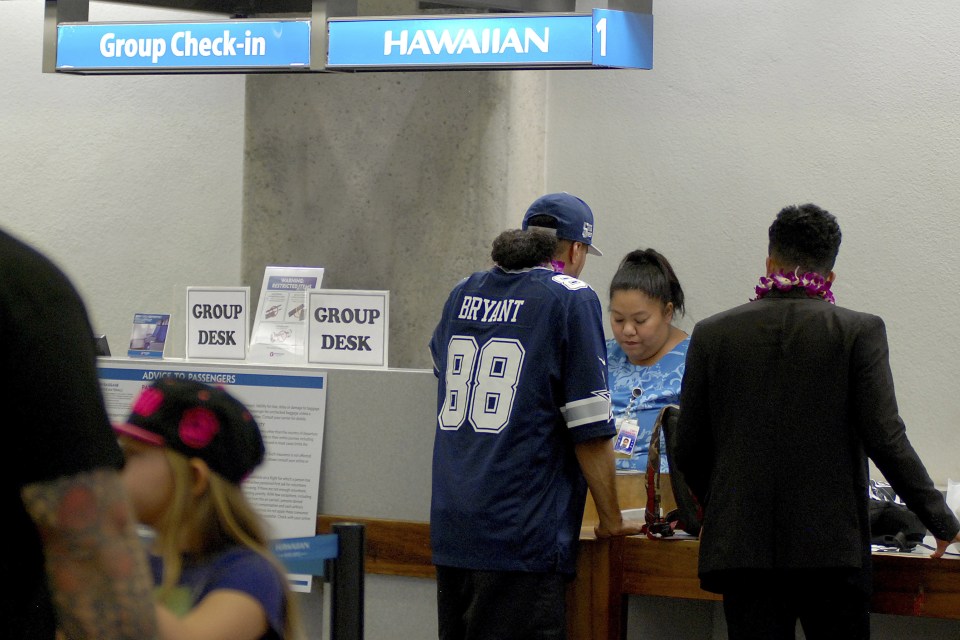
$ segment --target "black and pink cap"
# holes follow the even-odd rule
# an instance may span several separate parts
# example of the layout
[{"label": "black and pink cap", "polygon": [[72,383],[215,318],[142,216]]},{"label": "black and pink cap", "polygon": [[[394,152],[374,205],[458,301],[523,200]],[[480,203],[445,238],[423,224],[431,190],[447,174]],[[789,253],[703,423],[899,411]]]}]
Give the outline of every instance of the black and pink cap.
[{"label": "black and pink cap", "polygon": [[259,427],[245,406],[222,389],[194,381],[167,377],[144,389],[134,403],[127,422],[113,426],[116,432],[149,444],[168,447],[188,457],[195,457],[204,460],[210,468],[237,485],[263,461],[265,450]]}]

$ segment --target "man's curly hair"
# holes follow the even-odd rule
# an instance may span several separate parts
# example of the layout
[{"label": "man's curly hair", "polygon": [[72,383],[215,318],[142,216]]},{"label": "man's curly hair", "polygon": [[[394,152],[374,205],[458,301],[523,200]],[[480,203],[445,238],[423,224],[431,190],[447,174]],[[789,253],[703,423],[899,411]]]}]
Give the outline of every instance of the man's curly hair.
[{"label": "man's curly hair", "polygon": [[833,270],[841,242],[841,231],[835,217],[827,211],[813,204],[785,206],[779,213],[769,229],[769,241],[768,252],[770,256],[785,268],[791,269],[796,267],[803,272],[816,272],[824,276]]},{"label": "man's curly hair", "polygon": [[494,262],[501,267],[508,270],[516,270],[530,268],[546,264],[555,256],[559,240],[554,236],[543,231],[514,229],[503,232],[493,241],[491,255]]}]

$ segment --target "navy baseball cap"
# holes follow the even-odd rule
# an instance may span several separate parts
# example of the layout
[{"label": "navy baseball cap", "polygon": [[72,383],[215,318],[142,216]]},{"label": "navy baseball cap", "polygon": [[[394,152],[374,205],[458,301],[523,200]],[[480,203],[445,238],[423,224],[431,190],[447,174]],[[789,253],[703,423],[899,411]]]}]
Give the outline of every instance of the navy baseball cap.
[{"label": "navy baseball cap", "polygon": [[588,253],[599,256],[603,253],[593,245],[594,221],[591,209],[582,199],[565,192],[546,194],[539,198],[530,205],[524,216],[521,229],[527,230],[529,226],[528,222],[531,217],[539,215],[546,215],[557,221],[556,229],[541,227],[533,227],[553,233],[559,238],[582,243],[588,246]]},{"label": "navy baseball cap", "polygon": [[168,447],[190,458],[195,457],[204,460],[210,468],[234,484],[239,484],[264,460],[265,448],[258,425],[246,407],[223,389],[195,381],[166,377],[144,389],[137,398],[126,422],[113,425],[115,432],[151,445]]}]

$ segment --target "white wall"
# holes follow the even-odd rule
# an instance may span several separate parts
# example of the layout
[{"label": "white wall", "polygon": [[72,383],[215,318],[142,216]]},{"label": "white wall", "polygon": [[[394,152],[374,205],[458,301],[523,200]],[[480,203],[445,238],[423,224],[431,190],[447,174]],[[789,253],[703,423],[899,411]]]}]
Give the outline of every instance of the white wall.
[{"label": "white wall", "polygon": [[719,3],[674,0],[654,3],[654,71],[575,71],[551,73],[548,80],[547,187],[581,193],[594,209],[598,220],[596,241],[607,256],[589,261],[584,276],[606,300],[606,288],[620,258],[632,248],[652,246],[672,260],[688,299],[687,329],[696,321],[751,297],[766,254],[766,228],[783,205],[813,201],[837,215],[844,237],[836,270],[838,304],[882,315],[886,319],[899,401],[910,437],[938,485],[960,476],[960,395],[957,382],[960,356],[960,299],[952,292],[960,271],[960,219],[956,212],[960,196],[960,4],[949,0],[915,3],[817,0],[801,3],[741,0]]},{"label": "white wall", "polygon": [[[44,5],[38,0],[0,1],[0,74],[4,85],[0,95],[0,227],[39,247],[60,265],[84,296],[96,331],[107,334],[113,353],[125,354],[134,312],[172,312],[183,307],[183,285],[240,285],[240,253],[244,121],[244,75],[88,77],[41,73]],[[91,20],[182,19],[184,14],[111,4],[91,4]],[[183,355],[182,341],[177,341],[172,350]]]}]

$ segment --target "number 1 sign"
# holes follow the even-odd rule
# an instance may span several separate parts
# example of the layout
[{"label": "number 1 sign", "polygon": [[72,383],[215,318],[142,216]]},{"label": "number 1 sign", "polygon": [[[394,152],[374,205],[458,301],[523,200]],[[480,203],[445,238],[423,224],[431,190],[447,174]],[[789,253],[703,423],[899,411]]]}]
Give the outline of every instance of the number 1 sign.
[{"label": "number 1 sign", "polygon": [[653,15],[646,14],[598,9],[592,11],[594,30],[592,65],[600,67],[613,67],[651,69],[653,61]]}]

